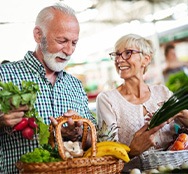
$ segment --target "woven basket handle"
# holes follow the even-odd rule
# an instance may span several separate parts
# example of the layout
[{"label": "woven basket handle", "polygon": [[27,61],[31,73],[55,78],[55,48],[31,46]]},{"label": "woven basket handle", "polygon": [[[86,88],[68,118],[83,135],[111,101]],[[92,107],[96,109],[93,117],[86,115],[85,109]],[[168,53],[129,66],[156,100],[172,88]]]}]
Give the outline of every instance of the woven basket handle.
[{"label": "woven basket handle", "polygon": [[67,157],[65,155],[65,149],[63,143],[64,143],[63,140],[61,133],[61,129],[63,124],[67,122],[69,118],[72,118],[74,122],[75,121],[82,121],[83,123],[83,127],[82,144],[82,148],[84,148],[86,143],[88,132],[88,127],[90,127],[91,135],[91,141],[92,151],[91,156],[96,156],[96,141],[97,143],[96,136],[96,130],[94,125],[90,120],[83,118],[82,117],[77,115],[72,115],[74,116],[68,117],[61,116],[57,118],[56,119],[58,123],[55,127],[55,136],[54,138],[54,126],[50,125],[50,135],[49,142],[52,147],[56,146],[55,145],[55,138],[56,136],[56,139],[58,147],[59,154],[63,160],[67,160]]}]

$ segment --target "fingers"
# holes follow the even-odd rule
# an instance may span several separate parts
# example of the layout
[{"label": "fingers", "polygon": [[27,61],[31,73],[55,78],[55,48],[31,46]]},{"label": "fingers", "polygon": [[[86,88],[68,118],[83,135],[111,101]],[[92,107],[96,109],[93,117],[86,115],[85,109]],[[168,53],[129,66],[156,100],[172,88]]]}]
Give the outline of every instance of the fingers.
[{"label": "fingers", "polygon": [[76,127],[80,127],[84,124],[83,123],[81,120],[77,121],[73,121],[73,119],[72,118],[68,118],[68,119],[67,123],[69,128],[72,129],[74,129]]},{"label": "fingers", "polygon": [[155,133],[164,126],[167,122],[165,122],[153,128],[148,131],[149,134],[154,134]]},{"label": "fingers", "polygon": [[[80,121],[74,121],[71,117],[71,116],[76,115],[78,115],[78,113],[72,110],[68,110],[67,112],[63,114],[63,117],[67,117],[67,121],[66,123],[62,125],[61,132],[61,134],[64,139],[64,141],[69,141],[67,140],[75,141],[79,141],[82,136],[83,131],[82,124],[83,126],[83,121],[79,120]],[[57,120],[53,117],[49,117],[53,126],[59,125],[58,124]]]},{"label": "fingers", "polygon": [[53,117],[51,116],[49,117],[53,126],[56,126],[58,123],[56,119]]},{"label": "fingers", "polygon": [[81,121],[76,122],[76,126],[81,127],[83,125],[83,121],[79,120]]},{"label": "fingers", "polygon": [[144,132],[148,130],[148,123],[146,123],[142,128],[135,133],[135,136],[139,136],[144,133]]},{"label": "fingers", "polygon": [[69,116],[78,115],[78,113],[77,112],[72,110],[69,110],[62,115],[64,116]]},{"label": "fingers", "polygon": [[20,108],[16,108],[10,111],[11,112],[17,112],[22,111],[26,111],[30,108],[26,105],[22,106],[18,107]]},{"label": "fingers", "polygon": [[9,126],[12,127],[21,121],[22,117],[24,116],[24,112],[13,112],[11,113],[5,114],[2,116],[0,118],[1,125]]}]

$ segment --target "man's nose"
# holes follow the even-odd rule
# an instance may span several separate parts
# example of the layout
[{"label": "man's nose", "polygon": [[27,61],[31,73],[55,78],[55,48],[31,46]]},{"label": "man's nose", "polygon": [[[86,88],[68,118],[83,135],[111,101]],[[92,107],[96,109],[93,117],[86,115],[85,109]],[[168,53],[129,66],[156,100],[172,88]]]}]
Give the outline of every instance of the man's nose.
[{"label": "man's nose", "polygon": [[73,43],[68,43],[63,47],[62,51],[68,56],[72,55],[75,49],[75,47],[71,44]]}]

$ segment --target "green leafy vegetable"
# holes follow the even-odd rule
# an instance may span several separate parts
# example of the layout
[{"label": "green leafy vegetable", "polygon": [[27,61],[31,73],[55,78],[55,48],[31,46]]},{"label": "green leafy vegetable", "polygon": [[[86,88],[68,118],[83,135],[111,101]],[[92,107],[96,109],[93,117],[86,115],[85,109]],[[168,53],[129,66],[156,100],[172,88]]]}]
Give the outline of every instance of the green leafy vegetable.
[{"label": "green leafy vegetable", "polygon": [[172,91],[174,92],[183,87],[188,85],[188,77],[185,73],[184,71],[181,71],[170,75],[168,81],[166,82],[166,86]]},{"label": "green leafy vegetable", "polygon": [[181,111],[185,109],[188,109],[188,86],[184,86],[186,87],[180,89],[173,94],[162,106],[162,107],[157,110],[154,114],[151,120],[149,125],[149,129],[154,128],[154,127],[159,125],[163,123]]},{"label": "green leafy vegetable", "polygon": [[36,124],[39,126],[35,129],[35,133],[39,135],[38,136],[40,144],[43,144],[48,143],[49,131],[49,126],[47,125],[43,122],[43,118],[38,115],[38,113],[34,107],[34,104],[36,100],[37,96],[37,92],[41,93],[40,92],[38,84],[35,83],[30,81],[22,81],[21,88],[22,89],[17,88],[19,87],[15,85],[11,82],[3,83],[5,82],[0,82],[0,88],[2,88],[0,91],[0,111],[6,114],[7,113],[11,110],[18,108],[22,105],[27,105],[29,108],[29,110],[25,112],[24,117],[31,118],[35,118],[36,122]]},{"label": "green leafy vegetable", "polygon": [[40,147],[41,148],[36,148],[31,152],[29,152],[21,156],[20,161],[28,163],[37,162],[51,162],[62,161],[62,160],[57,153],[54,157],[54,150],[51,149],[51,150]]}]

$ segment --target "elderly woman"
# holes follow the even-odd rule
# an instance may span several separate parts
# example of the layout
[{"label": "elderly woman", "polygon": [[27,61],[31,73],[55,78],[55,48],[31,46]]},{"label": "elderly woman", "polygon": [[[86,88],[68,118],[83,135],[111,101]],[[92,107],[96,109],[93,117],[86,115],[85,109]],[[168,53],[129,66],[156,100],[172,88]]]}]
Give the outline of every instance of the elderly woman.
[{"label": "elderly woman", "polygon": [[[119,141],[126,144],[130,146],[131,150],[129,154],[131,158],[132,157],[139,155],[145,151],[156,148],[166,148],[173,139],[173,136],[175,132],[174,127],[174,121],[172,121],[168,124],[164,123],[148,131],[148,121],[157,110],[172,94],[172,92],[168,90],[168,88],[163,85],[156,85],[146,84],[144,81],[143,76],[149,64],[151,63],[154,52],[153,46],[150,40],[134,34],[130,34],[122,37],[116,42],[115,47],[115,52],[110,53],[111,59],[114,61],[116,69],[119,75],[124,81],[121,85],[116,88],[109,91],[105,91],[100,93],[97,98],[97,113],[99,128],[102,127],[103,120],[107,124],[109,128],[112,124],[119,128],[115,130],[115,136],[114,140]],[[187,125],[188,125],[188,119],[187,114],[179,114],[175,116],[179,121]]]}]

